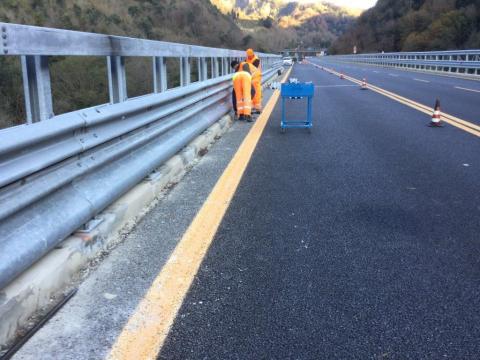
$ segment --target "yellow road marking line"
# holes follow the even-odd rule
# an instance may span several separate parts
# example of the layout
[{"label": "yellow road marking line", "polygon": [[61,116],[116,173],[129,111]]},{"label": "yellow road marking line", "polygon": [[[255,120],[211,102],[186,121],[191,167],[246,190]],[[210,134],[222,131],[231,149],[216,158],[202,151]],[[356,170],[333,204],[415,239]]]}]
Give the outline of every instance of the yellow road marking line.
[{"label": "yellow road marking line", "polygon": [[[239,148],[180,241],[167,262],[159,274],[122,331],[107,358],[111,360],[156,359],[160,351],[178,312],[204,257],[210,246],[221,222],[228,208],[241,179],[280,95],[280,90],[275,90],[260,116],[254,124]],[[282,82],[289,77],[291,69],[289,69]]]},{"label": "yellow road marking line", "polygon": [[480,90],[471,89],[457,86],[454,87],[457,89],[468,91],[480,93]]},{"label": "yellow road marking line", "polygon": [[[376,92],[403,104],[426,114],[431,115],[434,109],[425,105],[419,103],[407,98],[401,96],[392,92],[388,91],[376,86],[369,84],[368,88]],[[446,113],[442,113],[441,119],[445,122],[480,138],[480,126]],[[361,81],[352,77],[344,75],[344,78],[359,85],[363,84]],[[340,77],[340,73],[328,68],[322,67],[327,71]],[[311,63],[310,64],[318,68],[322,68],[321,66]]]}]

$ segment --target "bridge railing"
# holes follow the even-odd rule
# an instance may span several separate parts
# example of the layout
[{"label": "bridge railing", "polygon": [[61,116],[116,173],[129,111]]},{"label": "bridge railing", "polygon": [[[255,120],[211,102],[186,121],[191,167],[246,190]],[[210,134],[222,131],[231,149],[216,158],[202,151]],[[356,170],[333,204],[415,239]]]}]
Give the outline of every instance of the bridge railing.
[{"label": "bridge railing", "polygon": [[[116,36],[38,27],[4,23],[0,23],[0,55],[9,56],[21,56],[26,106],[27,122],[30,123],[45,120],[53,117],[52,99],[48,58],[52,56],[101,56],[106,57],[108,69],[108,78],[110,103],[119,103],[128,99],[126,82],[125,57],[150,57],[152,61],[154,93],[160,93],[168,90],[167,85],[168,69],[166,58],[177,58],[180,65],[180,86],[188,86],[191,82],[191,59],[195,59],[198,67],[198,77],[200,81],[207,80],[208,75],[207,62],[208,58],[211,68],[211,78],[223,76],[231,73],[230,60],[244,58],[244,51],[214,48]],[[268,69],[278,57],[278,55],[258,53],[264,67]]]},{"label": "bridge railing", "polygon": [[[0,23],[0,56],[21,56],[27,119],[26,124],[0,130],[0,290],[27,268],[143,179],[215,122],[231,110],[231,60],[244,58],[244,51],[223,49],[20,25]],[[58,115],[53,114],[49,61],[49,56],[104,56],[108,65],[109,103]],[[151,94],[129,99],[126,84],[125,58],[134,56],[151,58],[153,73],[153,88]],[[280,55],[260,53],[265,81],[271,78],[281,66]],[[168,89],[167,79],[171,72],[167,65],[166,58],[176,58],[179,64],[180,86]],[[192,59],[196,59],[198,81],[192,82]]]},{"label": "bridge railing", "polygon": [[465,76],[480,76],[480,50],[459,50],[457,51],[442,51],[420,52],[376,53],[372,54],[344,55],[331,56],[330,58],[342,61],[365,64],[421,71],[455,74]]}]

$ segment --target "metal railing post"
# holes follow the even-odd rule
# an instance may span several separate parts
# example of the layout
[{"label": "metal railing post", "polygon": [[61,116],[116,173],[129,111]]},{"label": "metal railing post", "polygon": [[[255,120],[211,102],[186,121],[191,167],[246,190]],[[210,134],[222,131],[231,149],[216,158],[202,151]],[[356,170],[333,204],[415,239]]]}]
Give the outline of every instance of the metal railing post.
[{"label": "metal railing post", "polygon": [[230,74],[230,62],[228,57],[226,58],[224,58],[225,68],[225,74],[223,75],[227,75]]},{"label": "metal railing post", "polygon": [[47,56],[34,56],[29,55],[21,57],[23,79],[25,102],[27,121],[28,124],[41,121],[46,120],[54,116],[53,111],[50,74]]},{"label": "metal railing post", "polygon": [[219,62],[217,57],[213,57],[215,58],[212,58],[212,78],[220,77],[219,76]]},{"label": "metal railing post", "polygon": [[203,74],[203,70],[202,66],[201,61],[202,58],[197,58],[197,63],[198,79],[199,81],[203,81],[204,79],[203,80],[204,75]]},{"label": "metal railing post", "polygon": [[163,57],[153,57],[153,61],[154,91],[156,93],[158,93],[166,91],[168,87],[167,82],[167,76],[166,59]]},{"label": "metal railing post", "polygon": [[191,82],[190,60],[188,57],[181,57],[180,60],[180,85],[183,86],[189,85]]},{"label": "metal railing post", "polygon": [[202,57],[198,59],[198,67],[199,79],[200,81],[204,81],[208,79],[207,60],[205,57]]},{"label": "metal railing post", "polygon": [[127,88],[126,79],[125,62],[125,58],[120,56],[108,56],[107,59],[108,71],[109,89],[110,103],[114,104],[122,102],[127,100]]},{"label": "metal railing post", "polygon": [[221,76],[225,75],[224,65],[225,65],[223,56],[221,59],[220,57],[220,62],[219,66],[220,64],[219,75]]}]

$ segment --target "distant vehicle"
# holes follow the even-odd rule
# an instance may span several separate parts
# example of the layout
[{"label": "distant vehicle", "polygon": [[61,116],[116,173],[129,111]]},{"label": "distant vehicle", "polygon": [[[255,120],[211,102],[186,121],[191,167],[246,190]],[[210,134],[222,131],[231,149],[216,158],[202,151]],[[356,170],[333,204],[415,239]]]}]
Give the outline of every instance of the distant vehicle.
[{"label": "distant vehicle", "polygon": [[293,59],[290,57],[284,57],[283,60],[283,65],[286,66],[292,66],[293,64]]}]

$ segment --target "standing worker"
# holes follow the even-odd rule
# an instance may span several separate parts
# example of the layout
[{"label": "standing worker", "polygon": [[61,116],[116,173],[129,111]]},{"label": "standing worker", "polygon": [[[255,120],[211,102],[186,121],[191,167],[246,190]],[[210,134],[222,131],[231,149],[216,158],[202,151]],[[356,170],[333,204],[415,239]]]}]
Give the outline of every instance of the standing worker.
[{"label": "standing worker", "polygon": [[234,109],[240,121],[241,120],[245,120],[248,122],[253,122],[251,114],[252,108],[252,78],[248,64],[244,63],[241,64],[235,60],[231,62],[231,67],[235,70],[235,74],[233,76],[233,87],[232,100]]},{"label": "standing worker", "polygon": [[247,55],[246,62],[253,65],[257,69],[252,75],[252,85],[255,90],[255,95],[253,98],[253,108],[255,113],[260,114],[262,109],[262,72],[261,67],[260,60],[254,53],[253,49],[248,49],[246,52]]}]

